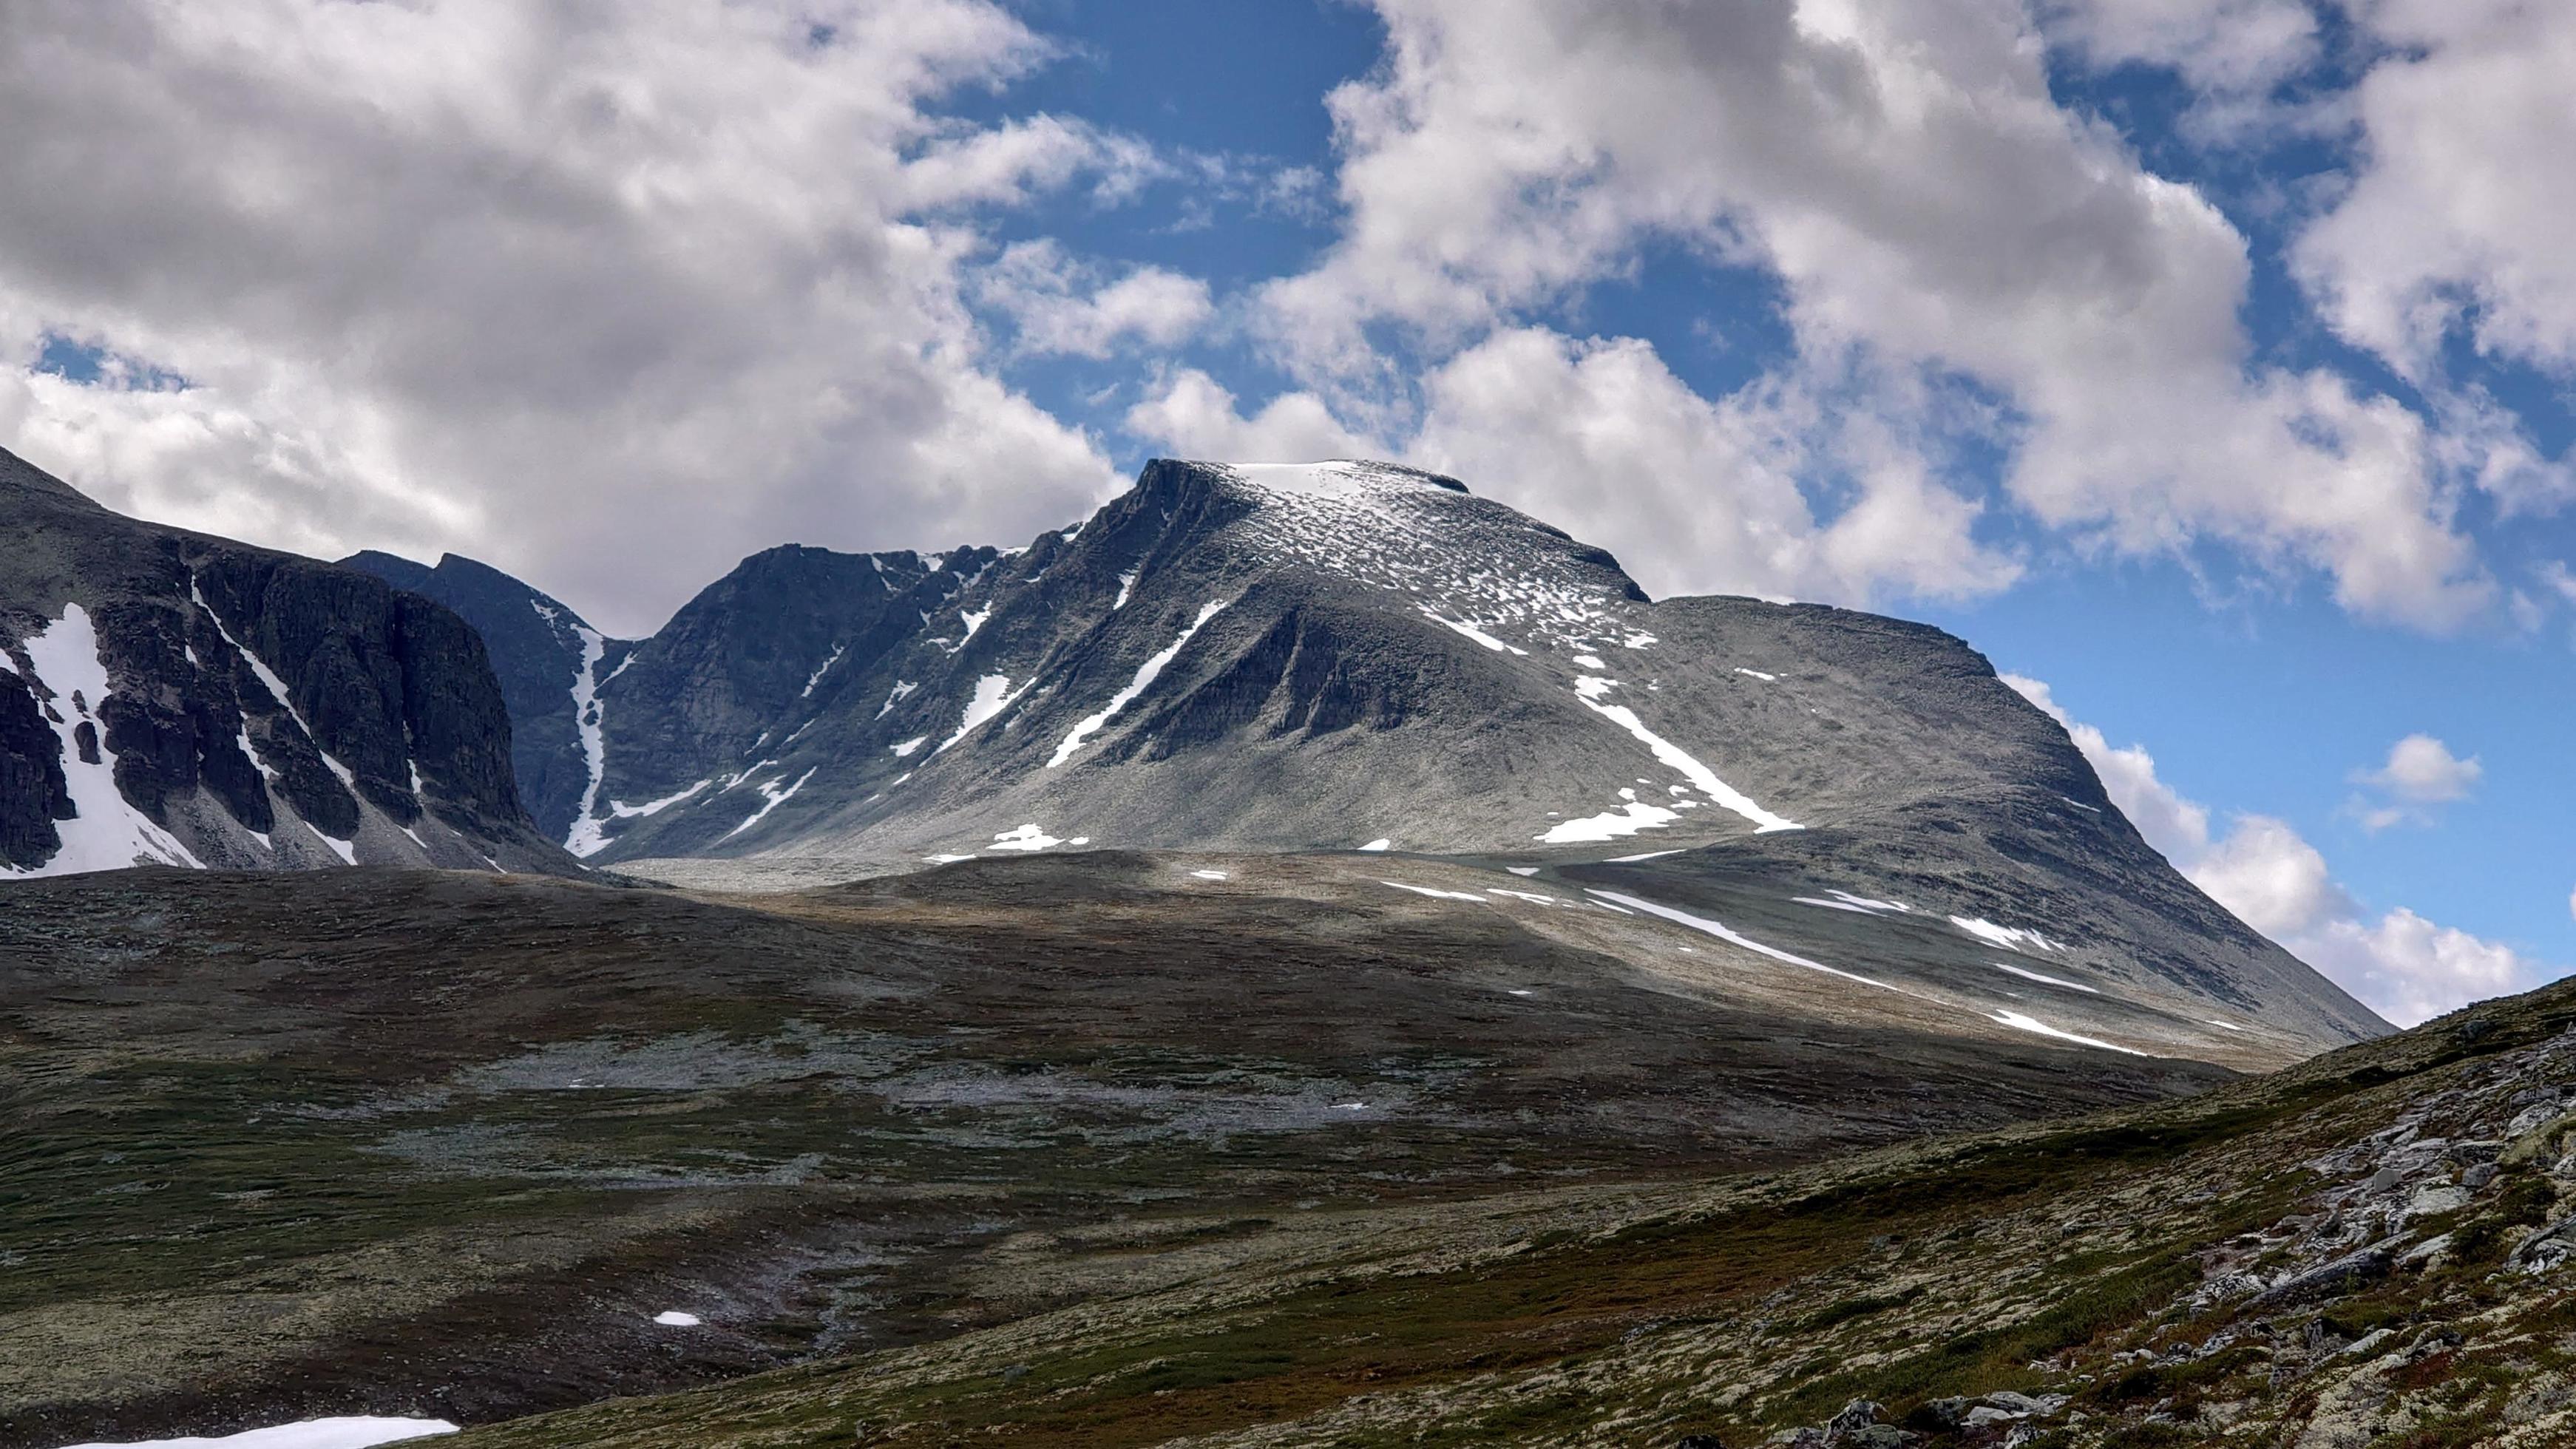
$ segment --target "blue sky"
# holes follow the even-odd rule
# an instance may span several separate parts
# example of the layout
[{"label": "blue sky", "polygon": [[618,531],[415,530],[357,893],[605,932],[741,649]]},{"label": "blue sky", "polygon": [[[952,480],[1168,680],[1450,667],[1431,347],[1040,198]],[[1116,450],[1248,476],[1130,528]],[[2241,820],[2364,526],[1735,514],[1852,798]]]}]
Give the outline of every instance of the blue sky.
[{"label": "blue sky", "polygon": [[0,218],[0,439],[122,508],[309,551],[465,551],[531,578],[617,632],[642,633],[738,555],[785,538],[850,548],[1013,540],[1087,511],[1150,456],[1394,455],[1431,466],[1617,551],[1650,589],[1820,598],[1938,621],[2047,692],[2150,837],[2223,901],[2394,1016],[2409,1018],[2576,966],[2565,735],[2575,634],[2575,262],[2564,256],[2576,122],[2559,99],[2576,23],[2547,9],[2390,0],[1914,0],[1687,6],[1656,0],[1298,0],[1222,7],[1155,0],[650,0],[544,26],[500,0],[376,8],[275,0],[231,36],[135,0],[105,3],[160,41],[141,51],[65,9],[0,39],[0,125],[64,142],[0,161],[0,186],[60,200]]}]

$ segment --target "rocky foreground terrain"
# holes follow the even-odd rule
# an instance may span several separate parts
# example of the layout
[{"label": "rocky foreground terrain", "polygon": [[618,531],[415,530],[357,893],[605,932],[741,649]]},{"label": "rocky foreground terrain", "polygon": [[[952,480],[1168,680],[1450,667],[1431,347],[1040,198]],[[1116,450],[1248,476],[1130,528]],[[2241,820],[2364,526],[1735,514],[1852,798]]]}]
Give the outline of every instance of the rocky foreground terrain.
[{"label": "rocky foreground terrain", "polygon": [[[1819,1166],[1690,1182],[1533,1184],[1466,1204],[1326,1203],[1253,1221],[1206,1215],[1022,1240],[1031,1276],[1093,1297],[942,1341],[785,1370],[698,1392],[600,1405],[466,1432],[460,1446],[1188,1445],[2023,1446],[2283,1445],[2319,1449],[2576,1443],[2576,987],[2562,984],[2179,1102],[1896,1148]],[[1041,1267],[1075,1241],[1102,1257]]]}]

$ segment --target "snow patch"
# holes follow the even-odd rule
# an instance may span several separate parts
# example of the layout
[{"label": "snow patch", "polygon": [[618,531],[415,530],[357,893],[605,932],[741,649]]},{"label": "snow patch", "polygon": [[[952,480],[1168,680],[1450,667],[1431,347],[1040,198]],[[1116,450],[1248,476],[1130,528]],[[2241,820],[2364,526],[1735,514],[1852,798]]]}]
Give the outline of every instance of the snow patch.
[{"label": "snow patch", "polygon": [[1034,680],[1023,684],[1018,692],[1011,692],[1009,677],[997,674],[980,676],[973,696],[966,707],[958,730],[932,750],[935,757],[958,743],[979,726],[1000,714],[1024,692]]},{"label": "snow patch", "polygon": [[881,719],[894,708],[897,703],[917,690],[918,686],[915,682],[898,680],[876,717]]},{"label": "snow patch", "polygon": [[1120,588],[1113,604],[1113,611],[1123,609],[1128,602],[1138,575],[1134,572],[1118,574]]},{"label": "snow patch", "polygon": [[649,817],[695,796],[712,784],[713,780],[701,780],[676,793],[638,805],[629,805],[613,798],[609,803],[609,813],[614,818],[630,818]]},{"label": "snow patch", "polygon": [[2128,1055],[2145,1057],[2148,1053],[2124,1047],[2098,1039],[2082,1036],[2055,1028],[2019,1012],[2003,1009],[1990,1014],[1992,1020],[2015,1029],[2081,1045]]},{"label": "snow patch", "polygon": [[1573,663],[1582,668],[1596,671],[1606,669],[1606,665],[1599,657],[1587,654],[1573,656]]},{"label": "snow patch", "polygon": [[1631,799],[1619,810],[1584,818],[1564,820],[1534,838],[1543,843],[1596,843],[1633,836],[1645,829],[1659,829],[1680,818],[1678,811]]},{"label": "snow patch", "polygon": [[1079,721],[1060,742],[1047,764],[1050,769],[1063,765],[1090,736],[1100,730],[1126,706],[1153,684],[1160,674],[1208,621],[1229,606],[1231,600],[1212,601],[1202,607],[1194,621],[1182,630],[1169,646],[1146,659],[1138,668],[1130,682],[1110,698],[1100,711]]},{"label": "snow patch", "polygon": [[333,837],[307,822],[307,827],[316,837],[320,839],[349,866],[355,866],[357,862],[355,856],[353,840],[344,840]]},{"label": "snow patch", "polygon": [[1417,606],[1420,614],[1493,652],[1508,652],[1515,655],[1526,657],[1530,651],[1509,644],[1486,633],[1471,623],[1445,617],[1428,606]]},{"label": "snow patch", "polygon": [[676,1327],[693,1327],[700,1326],[702,1321],[697,1315],[679,1310],[667,1310],[655,1316],[653,1322],[658,1325]]},{"label": "snow patch", "polygon": [[1781,962],[1876,988],[1910,996],[1914,994],[1887,983],[1836,968],[1766,945],[1735,931],[1719,922],[1627,894],[1590,889],[1590,894],[1680,924],[1726,941],[1739,947]]},{"label": "snow patch", "polygon": [[1507,867],[1507,872],[1515,876],[1528,877],[1535,877],[1539,872],[1539,867]]},{"label": "snow patch", "polygon": [[1362,852],[1384,852],[1391,849],[1392,841],[1388,838],[1378,838],[1357,848]]},{"label": "snow patch", "polygon": [[1837,889],[1830,889],[1825,897],[1800,896],[1792,898],[1794,903],[1877,916],[1882,915],[1910,913],[1912,908],[1904,903],[1865,897]]},{"label": "snow patch", "polygon": [[1765,682],[1777,682],[1777,675],[1744,667],[1736,667],[1734,672],[1741,675],[1752,677]]},{"label": "snow patch", "polygon": [[1955,927],[1972,936],[1998,946],[2018,951],[2029,950],[2057,951],[2063,948],[2034,929],[2010,928],[1983,919],[1953,916],[1948,919]]},{"label": "snow patch", "polygon": [[2023,979],[2098,995],[2098,988],[2088,985],[2047,975],[2002,962],[1989,962],[1998,969]]},{"label": "snow patch", "polygon": [[212,1437],[191,1436],[144,1441],[127,1441],[121,1445],[98,1443],[75,1445],[69,1449],[367,1449],[387,1443],[459,1432],[459,1426],[449,1421],[418,1418],[345,1416],[321,1418]]},{"label": "snow patch", "polygon": [[928,741],[928,735],[922,735],[899,743],[889,747],[891,753],[898,758],[907,758]]},{"label": "snow patch", "polygon": [[1216,881],[1223,881],[1229,878],[1227,872],[1207,869],[1200,869],[1189,872],[1193,877],[1198,879]]},{"label": "snow patch", "polygon": [[1597,697],[1614,682],[1587,678],[1578,681],[1576,693],[1585,707],[1612,721],[1649,748],[1659,762],[1681,774],[1712,801],[1753,823],[1759,832],[1803,829],[1798,823],[1768,811],[1724,782],[1716,773],[1693,756],[1647,728],[1635,712],[1625,706],[1600,703]]},{"label": "snow patch", "polygon": [[1485,899],[1476,893],[1451,891],[1383,879],[1380,884],[1432,898],[1483,904]]},{"label": "snow patch", "polygon": [[1683,853],[1683,849],[1677,848],[1629,855],[1611,858],[1603,863],[1638,863],[1677,854]]},{"label": "snow patch", "polygon": [[[1069,843],[1047,833],[1034,823],[1027,823],[1010,831],[996,835],[990,849],[998,851],[1034,852]],[[1087,843],[1087,836],[1071,843]]]},{"label": "snow patch", "polygon": [[800,693],[800,698],[810,698],[824,678],[843,656],[846,648],[846,644],[835,644],[831,654],[811,675]]},{"label": "snow patch", "polygon": [[728,839],[754,827],[769,813],[797,793],[817,770],[809,768],[807,772],[782,788],[775,780],[759,787],[764,803],[723,838]]},{"label": "snow patch", "polygon": [[574,628],[582,644],[582,657],[570,689],[588,779],[564,845],[579,858],[600,852],[608,843],[603,821],[597,817],[598,800],[605,773],[604,740],[602,730],[602,707],[597,695],[602,682],[597,672],[605,652],[605,639],[597,632],[581,625]]},{"label": "snow patch", "polygon": [[[0,873],[49,875],[122,868],[148,863],[205,868],[183,843],[126,801],[114,780],[116,754],[108,748],[98,712],[112,692],[93,623],[80,604],[67,604],[62,618],[35,631],[21,641],[37,683],[54,695],[45,710],[60,742],[62,767],[77,817],[54,822],[61,847],[48,861],[28,872],[0,868]],[[96,736],[97,764],[82,760],[76,732],[87,721]]]}]

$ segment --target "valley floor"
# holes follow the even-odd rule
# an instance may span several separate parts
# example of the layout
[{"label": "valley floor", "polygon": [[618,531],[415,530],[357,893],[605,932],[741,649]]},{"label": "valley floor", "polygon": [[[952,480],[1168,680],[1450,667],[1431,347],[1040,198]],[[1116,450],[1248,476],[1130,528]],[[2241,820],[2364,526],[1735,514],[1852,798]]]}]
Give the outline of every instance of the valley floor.
[{"label": "valley floor", "polygon": [[454,1419],[472,1446],[1669,1444],[2002,1445],[2292,1444],[2307,1449],[2575,1442],[2576,988],[2554,988],[2258,1077],[1996,1034],[1978,1041],[1833,1013],[1812,971],[1752,984],[1642,968],[1587,922],[1447,907],[1434,866],[1378,862],[1097,856],[997,863],[759,899],[426,872],[345,871],[288,878],[135,873],[13,885],[0,918],[0,1059],[11,1130],[0,1172],[0,1444],[34,1449],[360,1413]]}]

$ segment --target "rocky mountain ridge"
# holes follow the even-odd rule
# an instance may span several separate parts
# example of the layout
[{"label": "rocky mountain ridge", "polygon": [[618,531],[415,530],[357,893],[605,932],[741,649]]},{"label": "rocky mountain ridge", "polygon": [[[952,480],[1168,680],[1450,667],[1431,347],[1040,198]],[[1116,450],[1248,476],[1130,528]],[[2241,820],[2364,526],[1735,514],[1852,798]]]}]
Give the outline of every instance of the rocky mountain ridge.
[{"label": "rocky mountain ridge", "polygon": [[141,863],[269,869],[384,863],[494,870],[571,870],[573,862],[534,828],[520,807],[510,761],[511,724],[476,631],[449,610],[362,573],[119,516],[7,453],[0,453],[0,876],[114,869]]},{"label": "rocky mountain ridge", "polygon": [[[2062,729],[2004,685],[1982,655],[1938,629],[1848,610],[1737,598],[1648,599],[1611,556],[1441,477],[1384,464],[1234,465],[1159,460],[1092,518],[1016,549],[858,555],[789,547],[749,558],[651,638],[575,660],[560,635],[550,647],[553,717],[595,714],[597,783],[563,838],[588,859],[667,879],[719,886],[838,878],[976,858],[1107,847],[1193,851],[1384,850],[1571,882],[1594,910],[1611,891],[1719,923],[1770,950],[1903,991],[2006,993],[1993,1007],[2042,1028],[2138,1049],[2229,1060],[2228,1037],[2265,1032],[2292,1054],[2384,1031],[2377,1019],[2193,889],[2136,834]],[[523,596],[499,605],[514,629],[551,604]],[[2142,1036],[2121,1003],[2150,1004],[2165,1023]]]}]

